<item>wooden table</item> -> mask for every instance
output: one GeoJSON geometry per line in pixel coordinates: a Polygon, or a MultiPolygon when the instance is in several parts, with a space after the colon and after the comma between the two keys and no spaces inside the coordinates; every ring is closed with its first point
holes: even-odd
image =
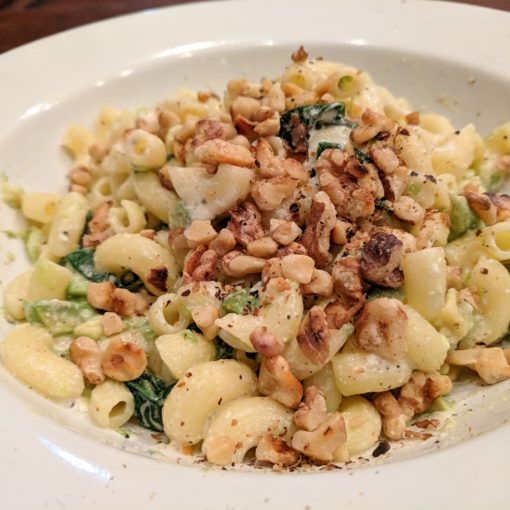
{"type": "MultiPolygon", "coordinates": [[[[186,3],[190,0],[0,0],[0,53],[36,39],[87,23],[144,9],[186,3]]],[[[510,0],[452,0],[457,2],[490,7],[510,11],[510,0]]]]}

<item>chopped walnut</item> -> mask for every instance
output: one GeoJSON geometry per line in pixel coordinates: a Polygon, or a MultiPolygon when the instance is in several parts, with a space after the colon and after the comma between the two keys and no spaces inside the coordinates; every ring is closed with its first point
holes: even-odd
{"type": "Polygon", "coordinates": [[[426,374],[419,371],[415,371],[408,382],[402,386],[400,393],[399,400],[400,405],[404,407],[412,410],[413,414],[420,414],[426,411],[436,398],[447,394],[451,391],[452,383],[449,377],[445,375],[441,375],[437,373],[430,373],[426,374]]]}
{"type": "Polygon", "coordinates": [[[248,254],[257,257],[268,258],[275,254],[278,248],[278,243],[270,237],[264,237],[259,239],[252,241],[247,245],[247,250],[248,254]]]}
{"type": "Polygon", "coordinates": [[[264,357],[261,365],[258,380],[258,390],[261,394],[269,396],[275,400],[291,408],[297,408],[302,397],[303,393],[303,387],[297,378],[292,374],[287,361],[282,355],[276,355],[278,356],[264,357]]]}
{"type": "Polygon", "coordinates": [[[285,175],[285,171],[283,167],[283,161],[275,155],[271,146],[267,139],[263,138],[259,138],[253,144],[255,151],[257,172],[261,177],[265,178],[280,177],[285,175]]]}
{"type": "Polygon", "coordinates": [[[301,63],[305,62],[308,58],[308,54],[305,50],[303,46],[301,45],[297,50],[292,53],[291,58],[295,63],[301,63]]]}
{"type": "Polygon", "coordinates": [[[291,221],[283,221],[272,233],[272,238],[278,243],[282,245],[288,245],[296,240],[302,233],[300,228],[295,222],[291,221]]]}
{"type": "Polygon", "coordinates": [[[447,213],[436,211],[427,211],[422,225],[419,230],[417,237],[416,245],[417,249],[422,249],[434,246],[445,246],[447,243],[449,233],[450,221],[450,217],[447,213]]]}
{"type": "Polygon", "coordinates": [[[361,145],[372,139],[376,136],[382,134],[389,134],[395,125],[395,122],[384,115],[368,109],[362,114],[360,125],[351,131],[350,137],[352,142],[356,144],[361,145]]]}
{"type": "Polygon", "coordinates": [[[257,352],[264,356],[276,356],[282,353],[284,346],[265,326],[260,326],[253,330],[250,335],[250,341],[257,352]]]}
{"type": "Polygon", "coordinates": [[[280,247],[275,255],[282,258],[286,256],[291,254],[300,255],[307,255],[308,253],[305,247],[301,243],[293,242],[288,245],[280,247]]]}
{"type": "Polygon", "coordinates": [[[298,428],[310,431],[314,431],[327,419],[328,415],[325,396],[321,390],[315,386],[310,386],[305,390],[303,402],[300,403],[298,408],[294,414],[294,421],[298,428]]]}
{"type": "Polygon", "coordinates": [[[403,249],[403,243],[395,236],[382,231],[376,231],[364,245],[361,250],[361,261],[360,266],[362,277],[372,283],[386,287],[396,288],[402,285],[403,281],[403,274],[399,267],[402,259],[403,249]]]}
{"type": "Polygon", "coordinates": [[[313,363],[319,365],[323,363],[328,359],[329,353],[329,344],[330,338],[328,324],[326,318],[326,314],[323,309],[317,306],[313,306],[305,316],[299,328],[297,335],[297,341],[300,348],[304,355],[313,363]]]}
{"type": "Polygon", "coordinates": [[[357,302],[351,303],[346,302],[344,299],[339,299],[329,304],[325,308],[326,320],[330,329],[340,329],[343,325],[351,322],[356,314],[361,310],[365,302],[365,296],[357,302]]]}
{"type": "Polygon", "coordinates": [[[97,309],[104,310],[110,310],[112,306],[112,295],[115,288],[114,284],[108,281],[107,282],[95,283],[92,282],[87,284],[87,300],[91,306],[97,309]]]}
{"type": "Polygon", "coordinates": [[[195,248],[199,245],[208,245],[217,235],[217,233],[212,226],[210,221],[206,220],[194,220],[184,231],[184,235],[186,238],[190,247],[191,248],[195,248]]]}
{"type": "Polygon", "coordinates": [[[201,254],[198,264],[191,274],[191,280],[196,282],[205,281],[212,281],[216,279],[218,255],[214,250],[208,249],[201,254]]]}
{"type": "Polygon", "coordinates": [[[359,260],[353,256],[346,256],[336,260],[332,269],[333,286],[338,295],[350,303],[355,303],[364,300],[364,292],[361,277],[361,269],[359,260]]]}
{"type": "Polygon", "coordinates": [[[110,233],[106,231],[110,225],[108,215],[110,209],[112,205],[112,201],[105,201],[95,208],[92,218],[88,223],[88,233],[83,235],[83,247],[96,247],[109,237],[110,233]]]}
{"type": "Polygon", "coordinates": [[[220,139],[213,139],[205,142],[195,149],[195,156],[198,161],[209,164],[220,164],[224,163],[244,167],[252,167],[254,163],[254,159],[250,151],[244,147],[227,142],[220,139]]]}
{"type": "Polygon", "coordinates": [[[84,377],[87,382],[97,385],[104,381],[105,377],[101,365],[102,353],[95,340],[85,336],[80,336],[72,341],[69,348],[69,355],[74,364],[78,366],[84,377]]]}
{"type": "Polygon", "coordinates": [[[398,158],[393,149],[389,147],[384,147],[378,144],[374,144],[370,149],[369,154],[371,158],[374,162],[377,167],[385,174],[392,174],[399,167],[400,163],[398,158]]]}
{"type": "Polygon", "coordinates": [[[410,124],[411,125],[419,125],[420,123],[420,114],[417,110],[406,115],[405,118],[406,123],[410,124]]]}
{"type": "Polygon", "coordinates": [[[330,259],[329,249],[330,247],[330,239],[331,233],[337,221],[335,208],[328,195],[324,192],[319,192],[313,198],[311,209],[307,221],[307,226],[302,238],[301,242],[315,262],[317,268],[324,268],[328,263],[330,259]]]}
{"type": "Polygon", "coordinates": [[[296,254],[287,254],[281,260],[281,269],[284,276],[289,279],[301,284],[307,284],[311,282],[314,266],[314,260],[310,257],[306,255],[296,254]]]}
{"type": "Polygon", "coordinates": [[[312,272],[312,278],[310,282],[306,284],[301,284],[301,291],[303,295],[314,295],[312,294],[328,297],[333,293],[333,280],[331,275],[325,271],[314,268],[312,272]]]}
{"type": "Polygon", "coordinates": [[[292,439],[292,447],[298,451],[314,459],[325,461],[332,461],[335,450],[347,442],[347,437],[345,423],[344,419],[340,413],[336,412],[331,415],[315,431],[311,431],[300,430],[295,433],[292,439]]]}
{"type": "Polygon", "coordinates": [[[492,225],[496,223],[497,215],[497,208],[487,195],[482,193],[478,193],[471,191],[465,191],[464,194],[468,202],[471,209],[473,209],[486,225],[492,225]]]}
{"type": "Polygon", "coordinates": [[[384,434],[391,440],[400,440],[405,436],[406,426],[407,422],[411,419],[413,412],[409,409],[403,408],[391,392],[387,391],[376,395],[372,403],[381,415],[384,434]]]}
{"type": "Polygon", "coordinates": [[[494,384],[503,380],[510,378],[510,366],[503,349],[498,347],[483,348],[481,347],[474,347],[476,348],[454,351],[449,353],[446,360],[448,364],[459,366],[464,366],[476,371],[485,383],[490,384],[494,384]]]}
{"type": "Polygon", "coordinates": [[[103,329],[104,335],[108,337],[119,333],[123,330],[123,324],[122,320],[119,315],[113,312],[106,312],[101,318],[101,325],[103,329]]]}
{"type": "Polygon", "coordinates": [[[133,293],[125,289],[115,288],[112,282],[106,282],[98,283],[90,282],[87,286],[87,299],[90,305],[97,309],[114,312],[122,316],[127,316],[137,314],[139,315],[144,313],[148,305],[147,301],[143,298],[141,294],[133,293]]]}
{"type": "Polygon", "coordinates": [[[402,221],[414,225],[419,225],[424,219],[425,211],[421,205],[415,200],[407,196],[401,196],[400,198],[393,202],[393,214],[402,221]]]}
{"type": "Polygon", "coordinates": [[[224,273],[230,277],[237,278],[261,272],[265,266],[266,260],[262,258],[245,255],[238,251],[230,252],[222,258],[222,268],[224,273]]]}
{"type": "Polygon", "coordinates": [[[248,202],[239,202],[234,208],[229,211],[231,218],[227,227],[232,233],[237,243],[246,248],[249,243],[257,239],[264,237],[264,231],[261,225],[261,216],[260,212],[255,205],[248,202]]]}
{"type": "Polygon", "coordinates": [[[70,183],[81,186],[87,189],[91,181],[91,175],[90,171],[87,167],[83,165],[79,165],[71,169],[69,173],[69,177],[70,183]]]}
{"type": "Polygon", "coordinates": [[[218,233],[216,238],[209,243],[209,248],[215,251],[219,255],[217,256],[222,256],[235,248],[236,242],[235,237],[229,229],[225,228],[218,233]]]}
{"type": "Polygon", "coordinates": [[[279,82],[272,84],[270,89],[267,94],[262,100],[262,105],[267,107],[274,111],[282,114],[285,110],[286,105],[285,100],[285,95],[282,90],[281,85],[279,82]]]}
{"type": "Polygon", "coordinates": [[[147,365],[147,360],[145,352],[135,344],[130,342],[124,342],[118,338],[112,337],[107,348],[103,354],[102,367],[105,374],[111,378],[122,382],[136,379],[142,375],[147,365]]]}
{"type": "Polygon", "coordinates": [[[356,324],[354,343],[356,346],[368,352],[372,352],[386,359],[394,361],[402,359],[405,355],[407,351],[406,328],[408,319],[403,304],[399,301],[395,299],[385,298],[377,298],[366,303],[356,324]]]}
{"type": "Polygon", "coordinates": [[[262,271],[262,282],[266,282],[275,277],[282,277],[283,273],[281,267],[281,259],[276,257],[267,260],[262,271]]]}
{"type": "Polygon", "coordinates": [[[333,228],[331,232],[331,238],[332,242],[338,245],[344,245],[348,243],[350,234],[353,233],[353,228],[352,224],[346,221],[337,219],[333,228]]]}
{"type": "Polygon", "coordinates": [[[214,305],[205,305],[198,308],[194,308],[191,313],[192,318],[195,323],[202,332],[206,340],[213,340],[217,335],[220,328],[214,323],[219,317],[219,311],[214,305]]]}
{"type": "Polygon", "coordinates": [[[300,457],[300,453],[293,449],[290,444],[283,440],[270,435],[266,435],[261,438],[255,451],[255,457],[257,461],[269,463],[280,466],[290,466],[297,463],[300,457]]]}
{"type": "Polygon", "coordinates": [[[150,272],[147,278],[147,282],[154,286],[156,288],[164,292],[168,290],[167,288],[168,270],[164,265],[163,265],[151,268],[150,272]]]}
{"type": "Polygon", "coordinates": [[[258,207],[263,211],[271,211],[277,208],[284,200],[292,195],[297,186],[297,181],[287,176],[279,176],[266,179],[258,180],[251,186],[251,194],[258,207]]]}

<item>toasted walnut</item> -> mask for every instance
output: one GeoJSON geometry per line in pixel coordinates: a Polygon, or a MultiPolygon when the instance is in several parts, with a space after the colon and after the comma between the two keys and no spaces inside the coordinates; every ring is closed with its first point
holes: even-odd
{"type": "Polygon", "coordinates": [[[306,284],[311,282],[314,266],[314,260],[310,257],[306,255],[296,254],[291,254],[284,256],[281,260],[281,269],[285,278],[287,278],[301,284],[306,284]]]}
{"type": "Polygon", "coordinates": [[[106,146],[99,143],[93,143],[88,149],[88,153],[92,158],[98,162],[102,162],[109,152],[109,148],[106,146]]]}
{"type": "Polygon", "coordinates": [[[279,114],[275,112],[273,117],[265,120],[256,125],[253,130],[255,134],[261,137],[265,137],[274,136],[278,135],[280,128],[280,118],[279,114]]]}
{"type": "Polygon", "coordinates": [[[255,141],[253,145],[255,149],[257,172],[262,178],[269,178],[283,176],[285,175],[285,171],[283,167],[283,161],[276,156],[268,140],[263,138],[260,138],[255,141]]]}
{"type": "Polygon", "coordinates": [[[277,83],[272,84],[270,89],[266,96],[262,100],[262,105],[268,107],[275,112],[284,113],[286,105],[285,100],[285,95],[281,87],[281,84],[277,82],[277,83]]]}
{"type": "Polygon", "coordinates": [[[97,283],[91,282],[87,284],[87,300],[91,306],[97,309],[104,310],[110,310],[112,306],[112,295],[115,288],[112,282],[105,282],[97,283]]]}
{"type": "Polygon", "coordinates": [[[297,181],[289,177],[283,176],[278,176],[267,179],[263,179],[255,182],[251,188],[251,194],[257,205],[262,211],[271,211],[280,206],[283,201],[291,196],[297,187],[297,181]]]}
{"type": "Polygon", "coordinates": [[[347,437],[344,419],[340,413],[336,412],[329,416],[323,424],[314,431],[308,431],[300,430],[295,433],[292,439],[292,447],[298,451],[314,459],[325,461],[332,461],[335,450],[347,442],[347,437]]]}
{"type": "Polygon", "coordinates": [[[358,302],[350,303],[347,302],[343,299],[339,299],[329,304],[325,307],[325,311],[328,328],[333,329],[339,329],[345,324],[352,322],[353,318],[362,308],[365,302],[365,295],[358,302]]]}
{"type": "Polygon", "coordinates": [[[123,329],[123,324],[122,320],[119,315],[113,312],[106,312],[101,318],[101,325],[103,329],[105,336],[111,336],[115,334],[120,333],[123,329]]]}
{"type": "Polygon", "coordinates": [[[360,125],[351,131],[350,137],[352,142],[359,145],[363,144],[380,134],[389,134],[395,125],[395,122],[384,115],[368,109],[362,114],[360,125]]]}
{"type": "Polygon", "coordinates": [[[71,169],[69,173],[69,179],[71,184],[75,184],[81,186],[83,186],[86,190],[91,182],[91,174],[89,169],[83,165],[79,165],[71,169]]]}
{"type": "Polygon", "coordinates": [[[282,277],[283,273],[281,267],[281,259],[276,257],[275,258],[271,258],[267,260],[262,271],[262,282],[266,282],[275,277],[282,277]]]}
{"type": "Polygon", "coordinates": [[[250,341],[257,352],[264,356],[276,356],[282,353],[284,345],[264,326],[260,326],[253,330],[250,335],[250,341]]]}
{"type": "Polygon", "coordinates": [[[406,115],[405,118],[406,123],[410,124],[411,125],[419,125],[420,123],[420,114],[417,110],[406,115]]]}
{"type": "Polygon", "coordinates": [[[448,376],[435,373],[426,374],[419,371],[415,371],[408,382],[401,388],[399,399],[399,404],[405,408],[411,409],[414,414],[420,414],[426,411],[436,398],[447,394],[451,391],[452,383],[448,376]]]}
{"type": "Polygon", "coordinates": [[[308,312],[304,318],[299,328],[297,335],[297,341],[300,348],[304,355],[313,363],[319,365],[325,362],[329,355],[329,343],[330,339],[329,330],[324,310],[317,306],[313,306],[308,312]]]}
{"type": "Polygon", "coordinates": [[[401,440],[405,435],[406,423],[411,419],[413,412],[409,409],[403,408],[391,392],[387,391],[376,395],[373,401],[374,406],[381,415],[384,434],[391,440],[401,440]]]}
{"type": "Polygon", "coordinates": [[[280,247],[277,251],[276,256],[282,258],[286,256],[291,254],[300,255],[307,255],[308,253],[305,247],[301,243],[293,242],[288,245],[280,247]]]}
{"type": "Polygon", "coordinates": [[[133,380],[141,376],[147,365],[147,361],[145,352],[135,344],[130,342],[124,342],[118,338],[112,337],[106,350],[103,355],[102,366],[104,373],[111,378],[122,382],[133,380]]]}
{"type": "Polygon", "coordinates": [[[215,139],[207,141],[195,149],[195,156],[198,161],[209,164],[220,164],[224,163],[244,167],[251,167],[254,163],[254,158],[249,150],[241,146],[229,143],[220,139],[215,139]]]}
{"type": "Polygon", "coordinates": [[[309,173],[305,169],[302,163],[292,158],[288,158],[283,161],[283,168],[287,175],[293,179],[297,181],[298,185],[301,185],[307,183],[309,179],[309,173]]]}
{"type": "Polygon", "coordinates": [[[283,221],[279,226],[272,231],[272,238],[277,242],[282,245],[288,245],[296,240],[302,233],[300,228],[295,222],[291,221],[283,221]]]}
{"type": "Polygon", "coordinates": [[[448,364],[459,366],[464,366],[476,371],[485,383],[490,384],[494,384],[503,380],[510,378],[510,366],[508,360],[505,355],[505,351],[502,348],[496,347],[487,348],[477,347],[476,348],[454,351],[449,353],[446,360],[448,364]]]}
{"type": "Polygon", "coordinates": [[[399,267],[402,259],[403,249],[403,243],[395,236],[382,231],[376,231],[363,246],[361,252],[361,260],[360,267],[363,278],[373,283],[386,287],[396,288],[402,285],[403,281],[403,273],[399,267]]]}
{"type": "Polygon", "coordinates": [[[259,100],[251,97],[237,96],[233,101],[230,107],[230,111],[232,119],[236,120],[235,119],[240,116],[248,120],[252,120],[254,118],[256,111],[260,108],[261,104],[259,100]]]}
{"type": "Polygon", "coordinates": [[[248,202],[239,202],[234,208],[229,211],[231,218],[227,227],[232,233],[237,243],[246,248],[249,243],[257,239],[264,237],[264,231],[261,225],[261,216],[260,212],[255,205],[248,202]]]}
{"type": "Polygon", "coordinates": [[[373,352],[386,359],[396,361],[402,359],[405,355],[407,351],[406,333],[407,321],[407,315],[403,305],[399,300],[387,298],[377,298],[366,303],[360,316],[356,324],[354,342],[356,346],[368,352],[373,352]]]}
{"type": "Polygon", "coordinates": [[[497,208],[493,203],[488,196],[482,193],[478,193],[471,191],[465,191],[464,194],[468,202],[471,209],[473,209],[486,225],[492,225],[496,222],[497,214],[497,208]]]}
{"type": "Polygon", "coordinates": [[[409,171],[407,167],[403,166],[399,166],[392,174],[386,175],[382,178],[382,183],[385,193],[385,197],[389,200],[397,200],[400,198],[407,187],[409,180],[409,171]]]}
{"type": "Polygon", "coordinates": [[[371,158],[379,170],[380,170],[385,174],[392,174],[399,167],[400,163],[398,158],[393,149],[389,147],[384,147],[375,143],[370,149],[369,154],[371,158]]]}
{"type": "Polygon", "coordinates": [[[357,302],[364,299],[364,293],[361,278],[360,262],[355,256],[346,256],[336,260],[333,266],[332,272],[333,284],[335,291],[348,302],[357,302]]]}
{"type": "Polygon", "coordinates": [[[247,250],[248,254],[257,257],[268,258],[275,254],[278,248],[278,243],[270,237],[265,237],[258,239],[251,242],[247,245],[247,250]]]}
{"type": "Polygon", "coordinates": [[[497,216],[496,221],[498,222],[506,220],[510,217],[510,196],[507,194],[497,194],[486,192],[486,194],[490,199],[497,209],[497,216]]]}
{"type": "Polygon", "coordinates": [[[325,192],[319,192],[313,198],[311,209],[307,221],[307,226],[301,241],[314,261],[318,268],[324,268],[330,260],[329,249],[331,232],[336,223],[336,210],[329,197],[325,192]]]}
{"type": "Polygon", "coordinates": [[[349,241],[349,237],[353,232],[353,228],[352,224],[346,221],[337,219],[333,228],[331,232],[331,238],[332,242],[338,245],[345,245],[349,241]]]}
{"type": "Polygon", "coordinates": [[[301,63],[305,62],[308,58],[309,54],[305,51],[303,46],[300,46],[297,50],[292,53],[291,58],[295,63],[301,63]]]}
{"type": "Polygon", "coordinates": [[[112,205],[112,201],[105,201],[99,205],[95,208],[91,219],[88,223],[88,231],[92,234],[106,230],[109,226],[108,214],[110,209],[112,205]]]}
{"type": "Polygon", "coordinates": [[[407,196],[401,196],[400,198],[393,202],[393,214],[402,221],[413,225],[417,225],[423,222],[425,214],[425,210],[423,208],[417,201],[407,196]]]}
{"type": "Polygon", "coordinates": [[[225,274],[234,278],[237,278],[261,272],[266,264],[266,259],[245,255],[238,251],[232,251],[223,257],[222,262],[222,269],[225,274]]]}
{"type": "Polygon", "coordinates": [[[214,250],[210,249],[203,252],[200,257],[198,264],[192,273],[191,278],[192,281],[200,282],[201,281],[212,281],[216,279],[218,255],[214,250]]]}
{"type": "Polygon", "coordinates": [[[219,317],[219,311],[214,305],[205,305],[198,308],[194,308],[191,313],[192,319],[202,332],[206,340],[213,340],[217,335],[220,328],[214,323],[219,317]]]}
{"type": "Polygon", "coordinates": [[[209,248],[215,251],[219,256],[223,256],[234,248],[236,244],[236,241],[234,236],[230,230],[224,227],[218,234],[216,238],[209,243],[209,248]]]}
{"type": "Polygon", "coordinates": [[[427,211],[422,225],[419,230],[417,237],[416,245],[417,249],[422,249],[434,246],[445,246],[448,240],[450,223],[450,217],[447,213],[435,211],[427,211]]]}
{"type": "Polygon", "coordinates": [[[331,275],[325,271],[314,268],[312,272],[312,277],[311,281],[307,284],[301,284],[301,291],[303,295],[314,295],[312,294],[328,297],[333,293],[333,280],[331,275]]]}
{"type": "Polygon", "coordinates": [[[270,435],[266,435],[261,438],[255,451],[255,457],[257,461],[270,463],[275,465],[284,466],[290,466],[298,462],[301,454],[292,448],[290,444],[283,440],[270,435]]]}
{"type": "Polygon", "coordinates": [[[303,393],[303,387],[297,378],[292,374],[287,361],[282,355],[276,355],[278,356],[264,357],[261,365],[258,380],[258,390],[261,394],[269,396],[275,400],[291,408],[296,408],[301,400],[303,393]]]}
{"type": "Polygon", "coordinates": [[[85,336],[80,336],[72,341],[69,348],[69,355],[74,364],[78,366],[84,377],[87,382],[97,385],[104,381],[105,377],[101,364],[102,353],[95,340],[85,336]]]}
{"type": "Polygon", "coordinates": [[[146,311],[148,304],[145,298],[140,294],[131,292],[125,289],[116,288],[112,294],[112,299],[111,310],[121,316],[142,315],[146,311]]]}
{"type": "Polygon", "coordinates": [[[294,414],[294,421],[298,428],[310,431],[314,431],[327,419],[328,415],[325,396],[321,390],[315,386],[310,386],[305,391],[303,400],[294,414]]]}
{"type": "Polygon", "coordinates": [[[210,221],[206,220],[193,220],[189,227],[184,230],[184,235],[188,242],[189,248],[194,248],[199,245],[207,245],[216,238],[217,234],[215,230],[212,226],[210,221]]]}
{"type": "Polygon", "coordinates": [[[150,272],[146,280],[155,287],[163,292],[167,290],[168,268],[162,265],[152,268],[151,268],[150,272]]]}

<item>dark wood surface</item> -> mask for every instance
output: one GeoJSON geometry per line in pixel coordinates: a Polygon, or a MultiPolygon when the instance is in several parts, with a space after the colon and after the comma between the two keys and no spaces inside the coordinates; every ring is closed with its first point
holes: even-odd
{"type": "MultiPolygon", "coordinates": [[[[189,2],[189,0],[0,0],[0,53],[48,35],[91,22],[150,8],[180,4],[189,2]]],[[[451,0],[456,2],[489,7],[510,11],[510,0],[451,0]]]]}

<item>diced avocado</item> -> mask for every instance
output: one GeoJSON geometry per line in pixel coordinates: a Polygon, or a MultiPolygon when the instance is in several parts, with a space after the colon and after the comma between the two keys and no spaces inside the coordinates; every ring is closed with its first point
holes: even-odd
{"type": "Polygon", "coordinates": [[[450,221],[450,232],[448,240],[449,242],[455,240],[469,230],[476,229],[479,225],[479,220],[475,214],[471,210],[465,197],[453,194],[449,195],[451,200],[450,221]]]}
{"type": "Polygon", "coordinates": [[[403,302],[404,298],[404,293],[402,287],[394,289],[392,288],[386,288],[373,286],[368,292],[367,297],[369,301],[374,299],[383,297],[397,299],[403,302]]]}
{"type": "Polygon", "coordinates": [[[222,310],[226,313],[232,312],[238,314],[249,313],[260,306],[260,304],[257,295],[251,294],[249,289],[243,289],[238,291],[237,291],[230,294],[226,297],[221,304],[222,310]]]}
{"type": "Polygon", "coordinates": [[[97,315],[75,327],[73,333],[75,337],[82,336],[86,336],[91,338],[95,340],[98,340],[104,336],[103,328],[101,322],[101,316],[97,315]]]}
{"type": "Polygon", "coordinates": [[[454,407],[454,403],[448,401],[442,397],[437,397],[434,401],[430,407],[429,407],[428,411],[431,412],[449,411],[453,409],[454,407]]]}
{"type": "Polygon", "coordinates": [[[158,335],[151,329],[150,324],[148,319],[143,317],[133,317],[128,319],[124,320],[124,326],[126,330],[135,330],[139,332],[144,338],[147,342],[152,342],[156,339],[158,335]]]}
{"type": "Polygon", "coordinates": [[[42,324],[53,335],[72,333],[76,327],[97,315],[97,312],[85,302],[75,302],[54,299],[35,301],[25,303],[24,310],[27,321],[33,324],[42,324]]]}
{"type": "Polygon", "coordinates": [[[88,280],[78,273],[73,273],[72,278],[67,288],[67,296],[69,299],[84,298],[87,294],[87,290],[88,280]]]}
{"type": "Polygon", "coordinates": [[[26,252],[30,262],[34,263],[39,257],[41,252],[42,246],[44,242],[44,235],[41,229],[34,226],[31,226],[27,231],[24,237],[24,243],[26,252]]]}

